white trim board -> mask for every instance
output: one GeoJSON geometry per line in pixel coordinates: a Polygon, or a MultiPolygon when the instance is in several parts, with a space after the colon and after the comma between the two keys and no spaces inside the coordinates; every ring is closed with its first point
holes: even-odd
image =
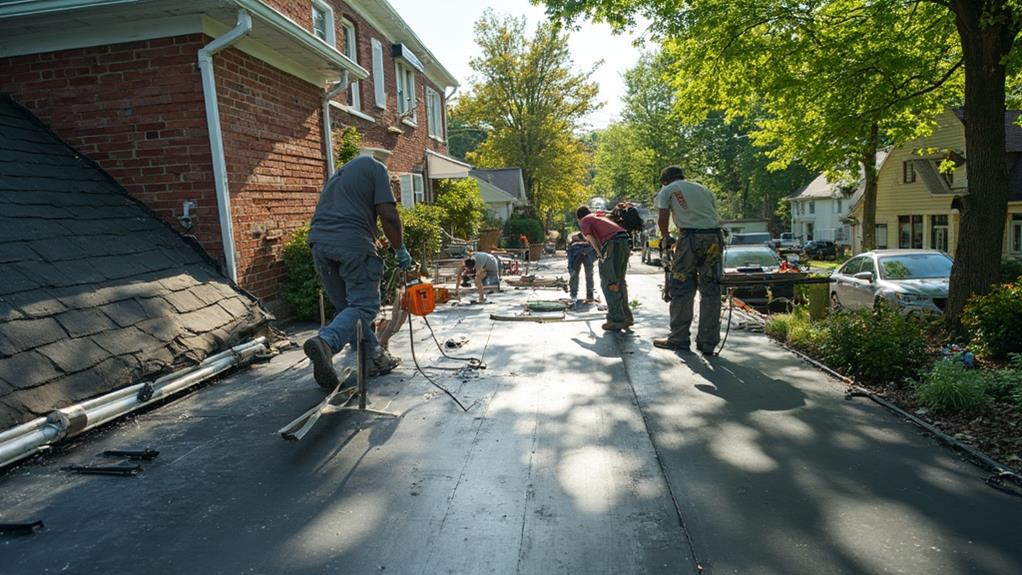
{"type": "MultiPolygon", "coordinates": [[[[203,27],[199,15],[186,15],[134,23],[111,24],[100,29],[77,30],[70,32],[64,31],[52,34],[10,35],[0,40],[0,57],[9,57],[71,49],[83,48],[178,36],[203,32],[203,27]]],[[[224,27],[225,32],[231,27],[224,27]]]]}

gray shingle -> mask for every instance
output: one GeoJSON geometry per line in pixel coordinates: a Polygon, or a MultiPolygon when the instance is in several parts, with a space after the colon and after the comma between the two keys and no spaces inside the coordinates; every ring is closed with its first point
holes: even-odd
{"type": "Polygon", "coordinates": [[[232,289],[228,294],[216,284],[208,283],[199,285],[189,290],[191,293],[207,304],[214,304],[227,297],[233,296],[235,292],[232,289]]]}
{"type": "Polygon", "coordinates": [[[90,368],[60,379],[60,387],[67,396],[72,398],[93,396],[108,392],[134,382],[132,368],[119,358],[111,357],[90,368]]]}
{"type": "Polygon", "coordinates": [[[65,310],[67,307],[57,300],[49,290],[42,289],[38,289],[27,292],[22,292],[3,296],[8,303],[25,316],[32,317],[48,317],[65,310]]]}
{"type": "Polygon", "coordinates": [[[19,389],[33,387],[54,379],[62,375],[46,357],[36,351],[26,351],[10,357],[0,359],[0,378],[19,389]]]}
{"type": "Polygon", "coordinates": [[[180,313],[187,313],[204,307],[206,304],[193,294],[189,290],[171,293],[163,295],[164,299],[169,303],[180,313]]]}
{"type": "Polygon", "coordinates": [[[37,260],[41,257],[31,248],[29,244],[20,242],[11,242],[9,243],[0,243],[0,264],[3,264],[22,261],[37,260]]]}
{"type": "Polygon", "coordinates": [[[225,309],[230,314],[235,317],[241,318],[247,316],[250,310],[250,306],[255,306],[250,302],[240,297],[235,296],[230,298],[225,299],[219,302],[219,305],[225,309]]]}
{"type": "Polygon", "coordinates": [[[38,352],[48,358],[59,368],[67,373],[74,373],[91,367],[110,357],[109,353],[89,338],[79,338],[75,339],[66,339],[38,348],[38,352]]]}
{"type": "Polygon", "coordinates": [[[75,338],[90,335],[109,330],[119,327],[107,316],[96,309],[84,309],[82,310],[72,310],[66,311],[54,317],[69,335],[75,338]]]}
{"type": "MultiPolygon", "coordinates": [[[[31,290],[38,287],[38,283],[22,270],[14,267],[16,264],[9,264],[4,266],[3,274],[0,277],[0,296],[31,290]]],[[[21,263],[29,263],[27,262],[18,262],[21,263]]]]}
{"type": "Polygon", "coordinates": [[[163,317],[148,319],[135,325],[137,328],[161,341],[166,343],[171,341],[183,332],[184,328],[178,320],[176,314],[163,317]]]}
{"type": "Polygon", "coordinates": [[[198,282],[194,279],[192,275],[185,273],[177,273],[179,274],[169,275],[160,279],[159,282],[167,291],[178,291],[196,286],[198,282]]]}
{"type": "Polygon", "coordinates": [[[135,353],[149,351],[163,346],[164,342],[134,327],[129,327],[105,332],[92,336],[93,341],[111,354],[135,353]]]}
{"type": "Polygon", "coordinates": [[[23,319],[0,323],[0,332],[13,350],[8,355],[54,342],[67,337],[67,334],[60,324],[52,318],[47,317],[36,319],[23,319]]]}
{"type": "Polygon", "coordinates": [[[174,307],[161,297],[151,297],[149,298],[140,298],[136,301],[143,309],[147,318],[151,319],[162,318],[172,316],[176,316],[178,312],[174,308],[174,307]]]}
{"type": "Polygon", "coordinates": [[[234,318],[220,307],[216,305],[213,305],[202,309],[181,315],[179,319],[184,327],[193,333],[200,334],[210,332],[221,327],[234,320],[234,318]]]}
{"type": "Polygon", "coordinates": [[[138,302],[134,299],[126,299],[97,308],[120,327],[127,327],[135,324],[147,318],[146,312],[138,302]]]}

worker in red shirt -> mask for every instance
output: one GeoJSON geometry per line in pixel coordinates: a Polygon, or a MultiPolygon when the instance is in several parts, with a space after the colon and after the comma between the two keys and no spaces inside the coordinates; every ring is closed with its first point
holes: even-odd
{"type": "Polygon", "coordinates": [[[627,291],[626,274],[630,252],[630,236],[626,230],[608,219],[592,214],[588,207],[582,206],[575,212],[579,221],[579,229],[596,251],[599,261],[599,270],[601,278],[601,285],[607,305],[607,320],[602,327],[605,331],[619,331],[628,328],[635,323],[630,309],[627,291]]]}

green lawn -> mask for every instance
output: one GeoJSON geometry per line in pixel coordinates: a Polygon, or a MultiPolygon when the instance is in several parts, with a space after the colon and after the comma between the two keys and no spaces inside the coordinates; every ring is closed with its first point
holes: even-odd
{"type": "Polygon", "coordinates": [[[835,260],[811,260],[805,259],[800,262],[804,265],[808,265],[813,268],[829,271],[835,270],[847,260],[847,257],[839,257],[835,260]]]}

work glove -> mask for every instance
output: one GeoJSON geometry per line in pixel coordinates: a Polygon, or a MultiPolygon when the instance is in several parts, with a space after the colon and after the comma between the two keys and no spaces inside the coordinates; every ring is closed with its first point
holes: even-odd
{"type": "Polygon", "coordinates": [[[406,247],[403,246],[394,251],[400,268],[404,270],[408,270],[412,268],[413,262],[412,257],[406,247]]]}

